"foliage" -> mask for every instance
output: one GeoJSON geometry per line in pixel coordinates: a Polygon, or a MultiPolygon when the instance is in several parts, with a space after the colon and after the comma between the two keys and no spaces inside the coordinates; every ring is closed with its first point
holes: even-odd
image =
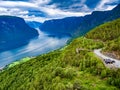
{"type": "Polygon", "coordinates": [[[32,58],[29,57],[25,57],[27,58],[24,58],[18,61],[16,61],[6,66],[5,69],[6,69],[16,66],[14,65],[18,65],[18,64],[26,62],[32,58]]]}
{"type": "Polygon", "coordinates": [[[97,57],[96,57],[92,51],[92,50],[105,47],[107,48],[109,46],[112,51],[117,49],[113,49],[111,48],[116,46],[118,49],[119,40],[119,31],[118,27],[117,22],[119,23],[119,19],[116,21],[114,21],[103,25],[97,28],[86,35],[86,37],[81,37],[74,40],[67,46],[65,48],[58,50],[32,58],[26,62],[23,62],[13,67],[8,68],[0,73],[0,90],[119,90],[120,88],[120,69],[115,70],[111,70],[105,67],[101,60],[97,57]],[[114,32],[109,30],[115,26],[108,26],[111,25],[112,22],[112,25],[116,25],[115,28],[116,28],[118,32],[118,33],[114,33],[112,37],[115,37],[113,38],[109,37],[105,34],[110,34],[114,32]],[[79,49],[79,52],[76,52],[76,49],[79,49]],[[104,27],[103,29],[99,29],[100,27],[104,27]],[[102,32],[101,30],[103,30],[103,34],[102,32]],[[108,30],[107,32],[105,31],[108,30]]]}
{"type": "Polygon", "coordinates": [[[119,59],[120,59],[120,19],[118,19],[111,22],[107,23],[106,23],[98,27],[97,27],[91,31],[87,34],[86,33],[86,37],[92,39],[100,41],[104,41],[104,43],[105,47],[103,51],[108,53],[108,52],[114,55],[119,59]]]}
{"type": "Polygon", "coordinates": [[[87,38],[96,39],[104,41],[108,41],[113,40],[119,37],[120,35],[120,19],[116,19],[118,20],[115,20],[111,22],[109,22],[97,27],[88,33],[86,35],[87,38]]]}
{"type": "MultiPolygon", "coordinates": [[[[97,42],[93,40],[88,39],[83,37],[76,39],[65,48],[61,50],[57,50],[43,55],[38,56],[26,62],[21,63],[5,70],[0,73],[0,89],[3,90],[23,90],[21,89],[28,90],[99,90],[103,89],[108,90],[119,90],[115,87],[116,85],[117,84],[112,84],[113,86],[108,85],[107,83],[110,83],[111,85],[111,82],[109,78],[111,77],[111,73],[109,74],[107,73],[112,71],[108,70],[106,70],[106,68],[99,58],[98,58],[88,49],[93,50],[94,48],[98,48],[103,47],[103,46],[102,42],[97,42]],[[76,53],[76,48],[80,47],[78,48],[83,48],[86,49],[79,52],[81,53],[76,53]],[[105,76],[104,71],[106,71],[106,75],[105,76]],[[107,79],[108,77],[109,81],[107,79]]],[[[115,83],[119,81],[114,82],[115,83]]]]}

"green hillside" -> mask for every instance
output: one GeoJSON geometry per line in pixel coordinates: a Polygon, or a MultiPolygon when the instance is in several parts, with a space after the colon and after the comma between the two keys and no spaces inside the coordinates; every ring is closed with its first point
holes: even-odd
{"type": "Polygon", "coordinates": [[[101,60],[95,55],[94,56],[93,50],[96,49],[106,47],[106,51],[108,46],[108,45],[112,45],[112,43],[116,44],[116,46],[119,42],[117,41],[120,33],[118,28],[118,33],[116,33],[112,34],[113,31],[110,30],[109,24],[112,25],[116,25],[116,27],[111,29],[116,31],[117,26],[118,25],[113,23],[119,23],[119,19],[116,21],[112,21],[114,22],[107,23],[97,28],[86,35],[86,37],[81,37],[74,40],[67,46],[59,50],[54,51],[43,55],[38,56],[27,61],[1,71],[0,76],[0,90],[120,90],[120,69],[114,69],[116,70],[110,69],[105,67],[101,60]],[[111,32],[111,35],[114,35],[114,38],[110,39],[112,38],[107,36],[106,35],[110,33],[111,32]],[[102,35],[105,37],[98,36],[97,38],[97,35],[102,35]],[[109,33],[105,31],[105,30],[109,30],[109,33]],[[100,27],[105,27],[101,29],[100,28],[100,27]],[[106,29],[107,26],[109,29],[106,29]]]}
{"type": "Polygon", "coordinates": [[[118,19],[111,22],[107,23],[106,23],[98,27],[97,27],[88,33],[86,36],[87,38],[103,41],[105,43],[105,47],[103,51],[104,51],[105,54],[109,53],[110,54],[111,54],[115,57],[119,59],[120,59],[120,19],[118,19]]]}
{"type": "Polygon", "coordinates": [[[120,37],[107,43],[105,49],[103,50],[105,54],[109,53],[113,54],[115,58],[120,59],[120,37]]]}
{"type": "Polygon", "coordinates": [[[86,37],[88,38],[101,40],[104,41],[108,41],[113,40],[119,37],[120,35],[120,19],[116,19],[118,20],[115,20],[111,22],[106,23],[97,27],[88,33],[87,33],[86,37]]]}

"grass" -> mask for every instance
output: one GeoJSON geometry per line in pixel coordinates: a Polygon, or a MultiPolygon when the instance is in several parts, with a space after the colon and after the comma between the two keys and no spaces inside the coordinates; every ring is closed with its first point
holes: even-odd
{"type": "Polygon", "coordinates": [[[6,66],[5,68],[7,68],[7,69],[15,66],[16,65],[29,61],[31,58],[29,57],[25,57],[27,58],[24,58],[18,61],[16,61],[6,66]]]}

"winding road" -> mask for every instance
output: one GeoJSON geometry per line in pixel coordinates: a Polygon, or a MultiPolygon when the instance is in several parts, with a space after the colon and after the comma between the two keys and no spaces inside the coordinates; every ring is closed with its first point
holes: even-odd
{"type": "Polygon", "coordinates": [[[114,60],[116,62],[112,64],[105,64],[105,62],[103,61],[105,65],[109,67],[113,67],[120,68],[120,60],[109,57],[102,54],[101,51],[103,49],[96,49],[95,48],[94,53],[103,60],[106,59],[114,60]]]}

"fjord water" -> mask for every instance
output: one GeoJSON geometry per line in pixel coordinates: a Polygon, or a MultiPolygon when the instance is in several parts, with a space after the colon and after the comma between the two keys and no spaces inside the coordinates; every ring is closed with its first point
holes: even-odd
{"type": "Polygon", "coordinates": [[[55,37],[50,36],[45,34],[39,30],[38,30],[40,35],[39,36],[39,37],[33,39],[29,42],[30,43],[26,45],[18,48],[7,51],[1,52],[0,55],[0,68],[2,68],[11,63],[17,60],[19,60],[25,57],[32,57],[45,53],[49,52],[53,50],[55,50],[59,48],[64,46],[67,42],[67,40],[71,37],[66,36],[62,37],[53,36],[55,37]]]}

